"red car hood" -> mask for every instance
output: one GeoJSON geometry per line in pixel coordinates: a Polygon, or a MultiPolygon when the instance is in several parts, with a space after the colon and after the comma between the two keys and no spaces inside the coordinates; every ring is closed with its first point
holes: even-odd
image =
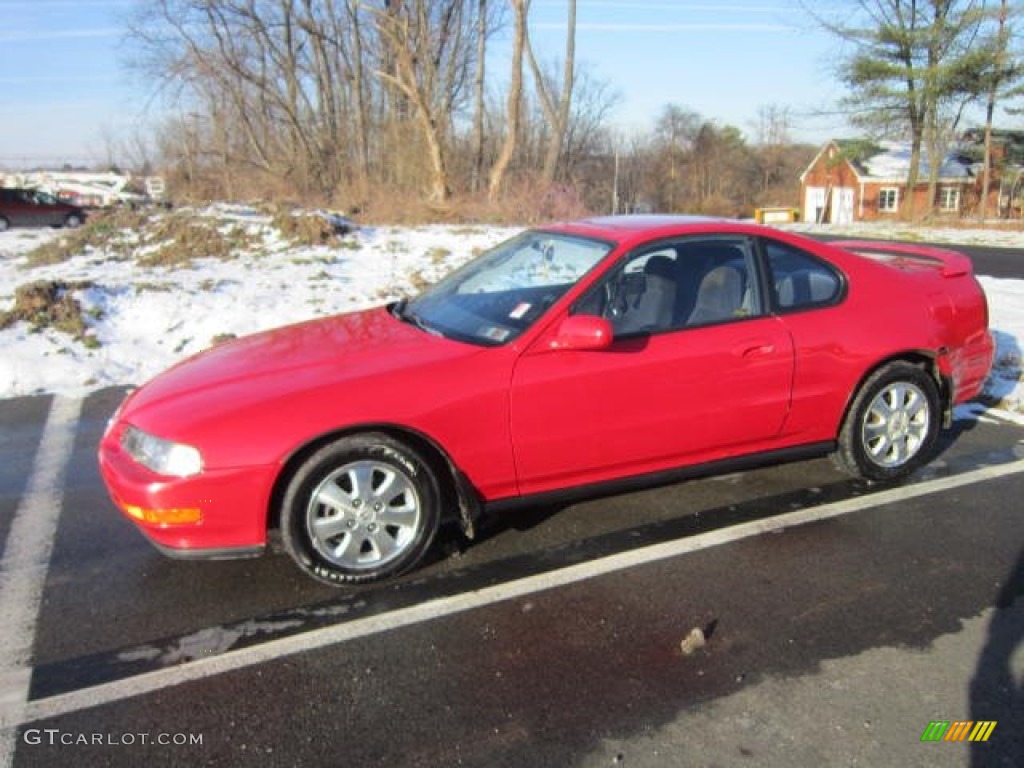
{"type": "Polygon", "coordinates": [[[417,369],[479,352],[480,348],[435,336],[395,319],[384,307],[373,310],[329,317],[260,333],[217,346],[185,360],[162,373],[133,394],[122,409],[121,418],[169,437],[189,431],[188,425],[207,420],[211,415],[292,398],[304,392],[398,370],[412,376],[417,369]]]}

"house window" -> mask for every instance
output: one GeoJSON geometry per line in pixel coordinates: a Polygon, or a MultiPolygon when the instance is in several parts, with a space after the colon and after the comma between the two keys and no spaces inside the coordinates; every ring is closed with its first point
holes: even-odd
{"type": "Polygon", "coordinates": [[[957,187],[941,187],[938,191],[938,200],[940,211],[951,212],[958,211],[960,202],[960,189],[957,187]]]}
{"type": "Polygon", "coordinates": [[[878,210],[884,212],[896,212],[898,209],[898,204],[899,192],[898,188],[891,187],[889,188],[883,188],[879,190],[878,199],[878,210]]]}

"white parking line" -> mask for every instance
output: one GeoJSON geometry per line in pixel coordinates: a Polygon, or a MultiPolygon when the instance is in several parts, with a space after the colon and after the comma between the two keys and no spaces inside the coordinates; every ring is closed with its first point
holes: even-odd
{"type": "Polygon", "coordinates": [[[4,649],[0,663],[0,706],[3,710],[0,737],[0,766],[6,767],[12,764],[15,745],[14,726],[22,722],[25,715],[32,669],[30,665],[39,608],[61,509],[64,473],[72,452],[82,401],[58,396],[53,399],[24,496],[13,519],[0,565],[0,648],[4,649]]]}
{"type": "Polygon", "coordinates": [[[1022,426],[1024,426],[1024,413],[1023,413],[996,408],[991,408],[984,412],[1006,422],[1022,426]]]}
{"type": "Polygon", "coordinates": [[[352,640],[405,627],[567,585],[596,577],[759,535],[771,531],[818,521],[1024,472],[1024,459],[1007,464],[979,469],[956,476],[934,480],[810,508],[633,550],[475,591],[437,599],[394,611],[267,642],[262,644],[100,685],[30,702],[16,709],[4,705],[0,713],[0,725],[6,728],[55,717],[149,693],[166,688],[352,640]]]}

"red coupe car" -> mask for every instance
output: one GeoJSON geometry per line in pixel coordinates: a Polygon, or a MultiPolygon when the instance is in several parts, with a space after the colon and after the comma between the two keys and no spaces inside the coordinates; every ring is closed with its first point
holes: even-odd
{"type": "Polygon", "coordinates": [[[99,449],[100,468],[114,500],[162,552],[184,558],[247,556],[264,550],[269,528],[280,526],[285,547],[303,570],[327,584],[355,584],[394,576],[421,561],[443,520],[456,520],[471,537],[475,518],[485,509],[557,495],[598,492],[828,453],[848,472],[879,480],[899,478],[929,460],[954,406],[979,394],[993,356],[986,301],[966,257],[948,250],[870,242],[820,243],[765,227],[705,218],[632,216],[596,218],[527,231],[483,254],[416,298],[363,312],[324,318],[232,341],[185,360],[130,395],[113,418],[99,449]]]}

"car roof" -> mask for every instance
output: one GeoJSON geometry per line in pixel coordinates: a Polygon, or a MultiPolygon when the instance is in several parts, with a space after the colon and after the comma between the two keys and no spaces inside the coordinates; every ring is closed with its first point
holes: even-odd
{"type": "Polygon", "coordinates": [[[726,232],[745,231],[758,228],[754,225],[732,219],[693,215],[649,214],[629,214],[591,217],[572,221],[564,221],[542,228],[620,242],[627,242],[637,240],[684,233],[688,231],[697,232],[713,231],[719,226],[726,232]]]}

